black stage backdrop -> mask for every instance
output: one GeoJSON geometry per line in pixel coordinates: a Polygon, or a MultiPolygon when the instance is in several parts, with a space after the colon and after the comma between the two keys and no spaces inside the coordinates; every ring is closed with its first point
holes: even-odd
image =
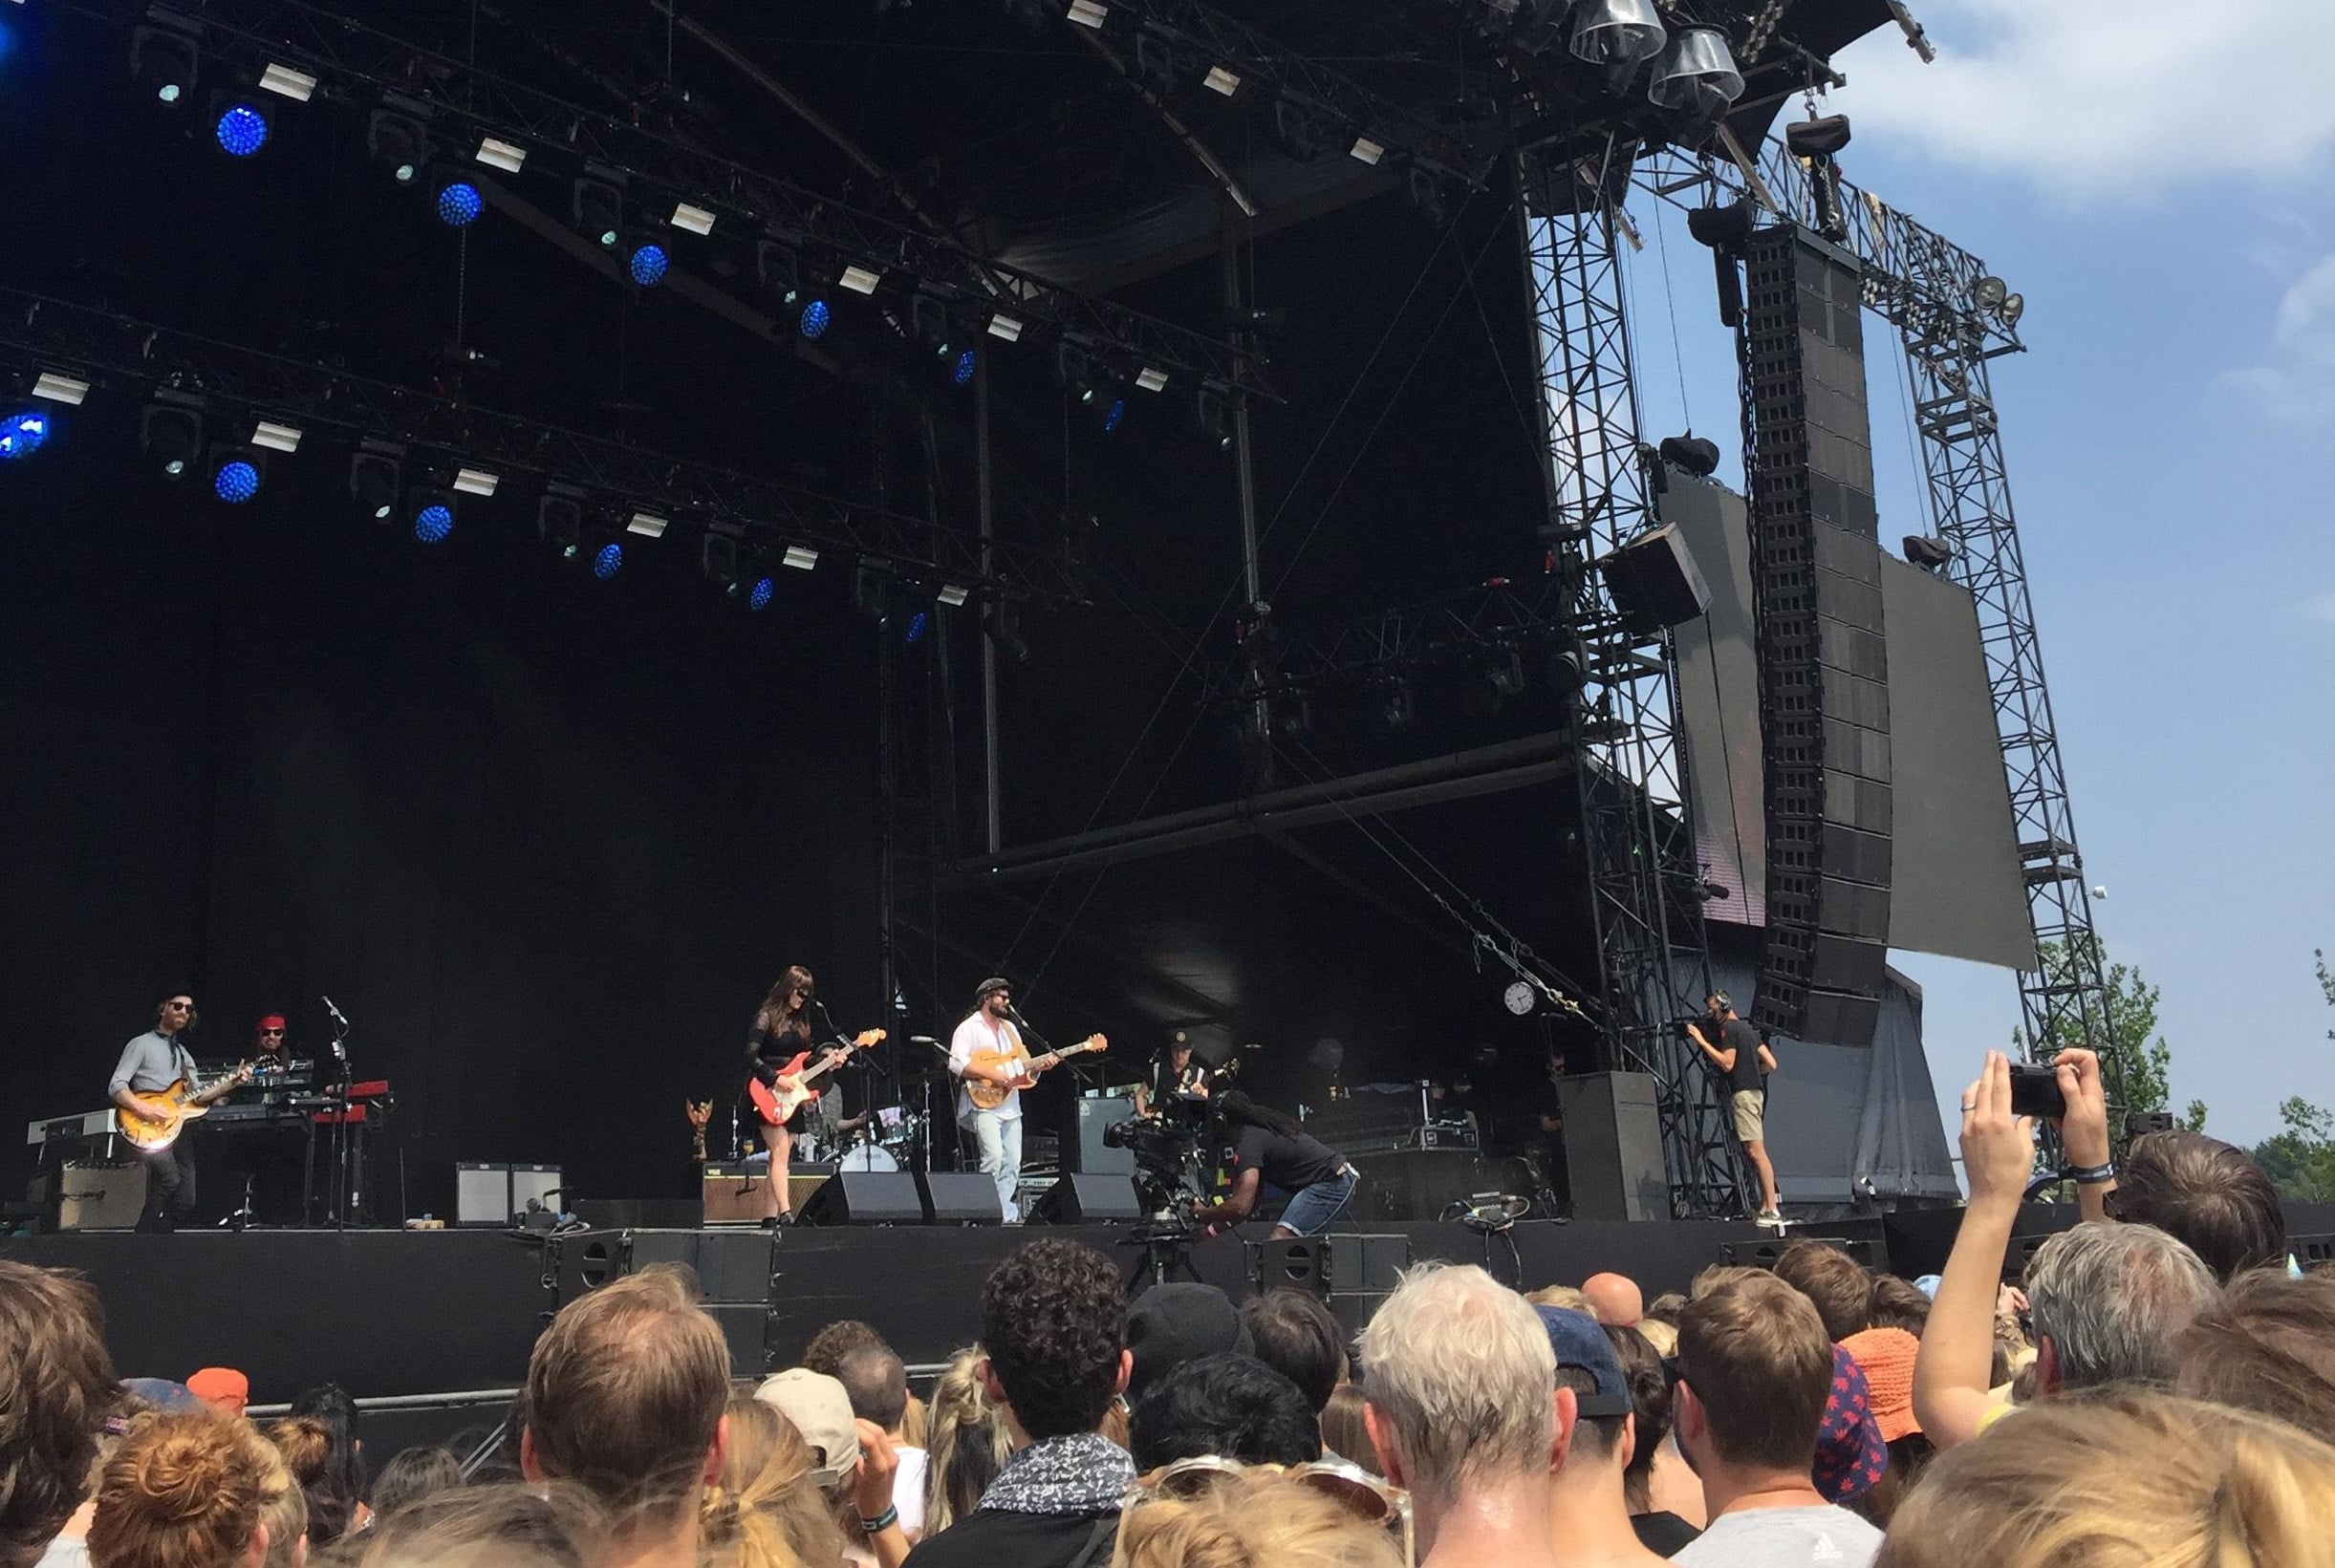
{"type": "Polygon", "coordinates": [[[0,478],[10,545],[0,595],[9,677],[0,686],[0,970],[15,1062],[0,1091],[10,1122],[99,1106],[117,1050],[173,987],[192,987],[205,1018],[193,1043],[203,1057],[235,1056],[260,1012],[286,1012],[299,1055],[326,1047],[325,994],[351,1015],[357,1074],[395,1085],[413,1211],[445,1213],[454,1160],[561,1159],[583,1193],[685,1192],[690,1180],[681,1097],[735,1090],[739,1046],[762,988],[789,960],[812,965],[842,1019],[875,1012],[873,626],[843,603],[844,582],[798,578],[764,618],[720,605],[692,568],[636,549],[620,582],[602,584],[538,546],[526,520],[476,508],[440,548],[351,519],[336,462],[302,492],[231,508],[128,472],[135,424],[115,430],[94,402],[39,457],[0,478]]]}

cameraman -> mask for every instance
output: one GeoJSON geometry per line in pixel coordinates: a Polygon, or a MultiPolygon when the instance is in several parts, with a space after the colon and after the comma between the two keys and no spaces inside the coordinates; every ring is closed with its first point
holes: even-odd
{"type": "Polygon", "coordinates": [[[1344,1157],[1308,1135],[1294,1119],[1282,1112],[1254,1104],[1244,1092],[1227,1092],[1217,1100],[1232,1143],[1231,1162],[1236,1172],[1231,1191],[1223,1200],[1197,1208],[1192,1218],[1197,1226],[1235,1225],[1252,1214],[1265,1181],[1292,1193],[1270,1237],[1276,1239],[1320,1235],[1350,1202],[1359,1175],[1344,1157]]]}

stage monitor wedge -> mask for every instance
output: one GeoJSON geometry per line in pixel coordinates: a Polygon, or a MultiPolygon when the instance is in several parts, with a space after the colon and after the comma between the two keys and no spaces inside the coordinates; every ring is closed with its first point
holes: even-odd
{"type": "Polygon", "coordinates": [[[1862,344],[1862,270],[1854,257],[1801,226],[1785,224],[1756,230],[1745,248],[1747,300],[1739,341],[1745,389],[1752,588],[1759,676],[1767,856],[1764,932],[1753,1021],[1768,1033],[1823,1043],[1870,1045],[1877,1021],[1890,929],[1893,814],[1888,651],[1862,344]]]}

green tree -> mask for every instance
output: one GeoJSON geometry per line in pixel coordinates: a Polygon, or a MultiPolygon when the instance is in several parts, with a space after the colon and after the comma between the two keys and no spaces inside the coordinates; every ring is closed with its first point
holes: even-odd
{"type": "MultiPolygon", "coordinates": [[[[2286,1199],[2302,1201],[2335,1201],[2335,1113],[2295,1096],[2281,1105],[2281,1115],[2285,1130],[2258,1146],[2251,1153],[2286,1199]]],[[[2330,972],[2323,951],[2314,950],[2314,974],[2328,1006],[2335,1009],[2335,973],[2330,972]]],[[[2328,1029],[2326,1038],[2335,1042],[2335,1028],[2328,1029]]]]}
{"type": "MultiPolygon", "coordinates": [[[[2108,996],[2110,1044],[2115,1057],[2108,1085],[2127,1112],[2170,1110],[2172,1052],[2158,1026],[2159,988],[2148,983],[2136,967],[2115,962],[2105,962],[2105,980],[2108,996]]],[[[2047,983],[2074,983],[2087,978],[2091,965],[2071,960],[2071,952],[2101,954],[2096,937],[2084,938],[2089,950],[2062,943],[2043,943],[2039,950],[2040,968],[2047,983]]],[[[2014,1050],[2036,1062],[2050,1062],[2061,1048],[2086,1043],[2072,1032],[2049,1029],[2037,1050],[2029,1053],[2023,1030],[2014,1030],[2014,1050]]],[[[2180,1121],[2193,1130],[2202,1130],[2208,1111],[2203,1101],[2191,1100],[2180,1121]]]]}

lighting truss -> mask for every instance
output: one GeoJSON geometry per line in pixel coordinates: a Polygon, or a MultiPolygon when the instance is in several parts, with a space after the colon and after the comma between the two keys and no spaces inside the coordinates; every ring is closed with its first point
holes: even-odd
{"type": "MultiPolygon", "coordinates": [[[[708,214],[727,232],[776,237],[832,249],[839,259],[877,273],[905,273],[950,301],[1006,311],[1023,323],[1043,323],[1109,346],[1140,362],[1273,399],[1278,397],[1256,355],[1239,356],[1229,343],[1052,284],[970,251],[950,240],[861,211],[639,126],[594,112],[295,0],[184,0],[172,9],[203,23],[205,49],[290,62],[319,78],[321,98],[356,86],[397,95],[427,106],[434,134],[470,141],[486,135],[530,149],[529,174],[547,168],[573,177],[588,162],[624,176],[632,187],[657,187],[708,214]]],[[[114,10],[98,0],[60,0],[66,8],[112,23],[114,10]]]]}
{"type": "Polygon", "coordinates": [[[1140,32],[1167,40],[1192,55],[1192,88],[1200,87],[1205,70],[1223,66],[1239,78],[1240,93],[1278,97],[1368,137],[1376,143],[1481,189],[1497,150],[1496,139],[1487,135],[1480,142],[1464,140],[1425,120],[1414,110],[1379,95],[1325,65],[1294,54],[1242,22],[1196,0],[1110,0],[1110,11],[1129,13],[1140,32]]]}
{"type": "MultiPolygon", "coordinates": [[[[1267,655],[1262,695],[1276,698],[1339,688],[1361,689],[1386,685],[1425,673],[1472,668],[1493,654],[1568,645],[1578,631],[1568,617],[1570,604],[1552,575],[1521,585],[1500,582],[1423,604],[1395,608],[1339,623],[1312,634],[1281,635],[1267,655]]],[[[1202,702],[1212,706],[1243,705],[1259,694],[1247,656],[1215,663],[1203,677],[1202,702]]]]}
{"type": "MultiPolygon", "coordinates": [[[[2035,939],[2065,951],[2058,968],[2021,972],[2024,1040],[2032,1052],[2078,1042],[2098,1053],[2110,1107],[2124,1105],[2124,1064],[2111,1028],[2110,1002],[2046,683],[1990,384],[1991,360],[2024,349],[2013,325],[1977,304],[1977,282],[1990,273],[1980,259],[1872,195],[1842,180],[1837,208],[1846,231],[1840,242],[1864,263],[1864,302],[1899,330],[1912,375],[1913,403],[1936,531],[1954,549],[1946,570],[1974,596],[2035,939]]],[[[1666,200],[1692,206],[1715,196],[1750,193],[1767,209],[1815,227],[1820,222],[1817,178],[1807,162],[1772,144],[1755,172],[1728,161],[1701,162],[1674,155],[1640,165],[1639,182],[1666,200]]]]}
{"type": "Polygon", "coordinates": [[[1665,882],[1697,870],[1677,728],[1676,655],[1670,632],[1629,634],[1593,562],[1654,522],[1648,478],[1641,462],[1621,263],[1619,212],[1600,199],[1568,213],[1523,220],[1547,451],[1543,474],[1550,501],[1546,535],[1571,599],[1570,619],[1626,643],[1629,658],[1598,660],[1591,678],[1611,725],[1574,725],[1576,779],[1602,981],[1604,1042],[1611,1063],[1654,1077],[1674,1212],[1680,1215],[1738,1214],[1748,1209],[1746,1173],[1726,1122],[1723,1088],[1676,1023],[1709,986],[1708,953],[1698,900],[1670,898],[1665,882]]]}
{"type": "Polygon", "coordinates": [[[144,398],[158,386],[193,394],[314,435],[328,430],[349,440],[387,439],[494,478],[503,489],[521,478],[575,486],[595,505],[664,518],[680,515],[735,525],[777,552],[792,546],[884,565],[904,579],[974,586],[983,598],[1065,603],[1083,598],[1065,557],[1034,547],[980,539],[926,520],[462,403],[397,384],[378,381],[15,290],[0,290],[0,364],[20,370],[63,366],[83,379],[144,398]]]}

